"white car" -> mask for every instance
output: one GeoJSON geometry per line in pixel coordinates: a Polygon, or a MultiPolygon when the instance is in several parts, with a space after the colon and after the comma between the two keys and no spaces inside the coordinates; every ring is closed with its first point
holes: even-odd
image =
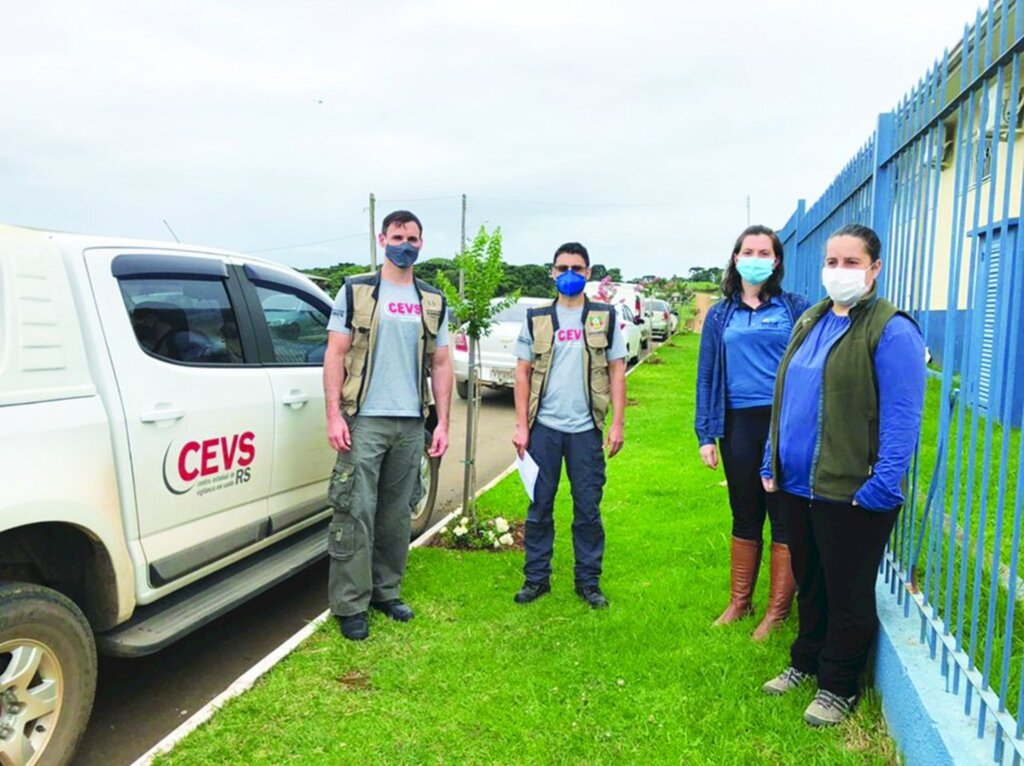
{"type": "MultiPolygon", "coordinates": [[[[510,389],[514,387],[517,362],[515,344],[529,308],[551,304],[551,299],[526,297],[495,315],[490,334],[480,339],[478,376],[481,386],[497,389],[510,389]]],[[[464,400],[469,397],[469,383],[468,336],[461,330],[454,335],[453,352],[453,363],[457,395],[464,400]]]]}
{"type": "MultiPolygon", "coordinates": [[[[514,387],[518,359],[515,353],[515,344],[529,308],[550,304],[551,300],[544,298],[521,298],[517,303],[505,309],[496,316],[490,334],[480,340],[479,380],[481,385],[493,389],[510,389],[514,387]]],[[[464,400],[469,397],[468,369],[468,337],[463,331],[454,334],[453,363],[457,395],[464,400]]],[[[621,329],[625,335],[627,350],[627,363],[638,361],[642,343],[640,328],[628,306],[618,305],[616,309],[621,329]]]]}
{"type": "Polygon", "coordinates": [[[641,329],[641,325],[636,323],[635,316],[630,308],[624,304],[619,304],[615,309],[621,330],[625,336],[627,351],[626,364],[632,364],[638,362],[641,349],[643,345],[641,329]]]}

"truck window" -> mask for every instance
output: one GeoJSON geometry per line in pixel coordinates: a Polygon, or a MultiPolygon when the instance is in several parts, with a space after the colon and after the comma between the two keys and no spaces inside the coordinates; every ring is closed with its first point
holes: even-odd
{"type": "Polygon", "coordinates": [[[269,331],[276,363],[289,365],[322,364],[327,340],[328,315],[318,301],[305,297],[297,291],[264,284],[255,286],[269,331]]]}
{"type": "Polygon", "coordinates": [[[142,278],[119,280],[119,285],[134,332],[141,348],[151,355],[173,362],[201,365],[208,364],[242,364],[243,357],[236,316],[229,299],[224,282],[219,279],[142,278]]]}

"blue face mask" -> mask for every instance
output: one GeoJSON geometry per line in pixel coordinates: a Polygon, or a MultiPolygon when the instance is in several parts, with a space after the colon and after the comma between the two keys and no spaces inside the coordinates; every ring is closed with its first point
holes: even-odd
{"type": "Polygon", "coordinates": [[[388,244],[385,248],[385,256],[397,267],[401,269],[406,269],[413,265],[417,259],[419,254],[419,248],[408,242],[397,245],[388,244]]]}
{"type": "Polygon", "coordinates": [[[575,296],[582,292],[586,284],[586,279],[583,275],[568,271],[559,275],[555,281],[558,292],[569,297],[575,296]]]}
{"type": "Polygon", "coordinates": [[[742,256],[737,258],[736,265],[737,271],[744,280],[753,285],[759,285],[765,282],[771,277],[775,267],[773,259],[762,258],[751,256],[742,256]]]}

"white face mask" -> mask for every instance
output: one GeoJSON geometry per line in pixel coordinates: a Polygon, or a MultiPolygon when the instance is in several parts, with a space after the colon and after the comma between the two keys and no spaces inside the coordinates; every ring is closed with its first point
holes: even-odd
{"type": "Polygon", "coordinates": [[[861,299],[871,289],[867,283],[867,274],[869,270],[839,268],[835,267],[825,267],[822,271],[822,282],[829,296],[833,302],[841,306],[851,306],[861,299]]]}

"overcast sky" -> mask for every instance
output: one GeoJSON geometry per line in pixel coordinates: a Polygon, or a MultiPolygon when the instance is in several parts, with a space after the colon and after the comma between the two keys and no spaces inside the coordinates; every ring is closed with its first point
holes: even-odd
{"type": "Polygon", "coordinates": [[[180,0],[161,2],[0,2],[5,11],[0,29],[0,222],[108,235],[169,239],[165,218],[183,241],[246,251],[299,267],[369,261],[367,195],[378,197],[378,220],[391,209],[408,206],[425,220],[423,257],[450,256],[458,249],[461,193],[469,195],[468,228],[501,225],[509,262],[545,262],[560,242],[579,239],[598,262],[621,267],[626,275],[685,273],[691,265],[721,265],[746,221],[745,196],[750,195],[753,221],[781,227],[802,196],[811,204],[869,135],[880,111],[889,111],[946,47],[953,48],[978,8],[977,0],[634,2],[291,2],[180,0]]]}

